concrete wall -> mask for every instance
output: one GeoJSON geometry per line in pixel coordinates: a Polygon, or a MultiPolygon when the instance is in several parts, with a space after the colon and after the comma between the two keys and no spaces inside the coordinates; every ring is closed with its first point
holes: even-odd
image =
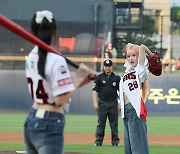
{"type": "Polygon", "coordinates": [[[32,104],[32,100],[29,94],[27,87],[27,85],[24,71],[2,71],[1,69],[0,76],[0,109],[2,110],[19,111],[17,110],[24,111],[29,109],[32,104]]]}
{"type": "Polygon", "coordinates": [[[180,61],[180,46],[178,42],[180,42],[180,35],[173,35],[172,37],[171,35],[173,42],[172,41],[173,51],[173,57],[177,59],[178,60],[179,59],[180,61]]]}
{"type": "MultiPolygon", "coordinates": [[[[179,79],[180,75],[171,74],[167,74],[160,77],[155,77],[149,74],[149,90],[150,90],[147,102],[146,103],[149,115],[180,115],[180,84],[179,79]]],[[[0,73],[0,110],[13,111],[28,111],[33,102],[29,94],[28,90],[24,71],[17,71],[1,70],[0,73]]],[[[92,87],[93,83],[91,82],[76,92],[76,94],[72,97],[72,101],[70,107],[70,114],[97,114],[93,108],[92,97],[92,87]]],[[[71,74],[74,76],[74,73],[71,74]]]]}
{"type": "Polygon", "coordinates": [[[10,19],[21,20],[30,20],[32,16],[36,11],[40,11],[46,9],[52,11],[57,20],[57,21],[70,22],[93,22],[94,20],[94,6],[95,4],[99,4],[99,17],[100,22],[106,21],[107,13],[111,13],[112,15],[112,0],[77,0],[52,0],[18,0],[14,1],[10,0],[0,0],[0,7],[1,13],[10,18],[10,19]]]}

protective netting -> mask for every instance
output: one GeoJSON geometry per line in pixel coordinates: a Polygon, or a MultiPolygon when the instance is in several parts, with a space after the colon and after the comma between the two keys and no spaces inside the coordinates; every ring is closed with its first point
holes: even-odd
{"type": "MultiPolygon", "coordinates": [[[[63,55],[74,56],[78,56],[99,57],[101,54],[102,46],[104,45],[104,35],[102,35],[103,37],[101,37],[95,36],[95,26],[93,22],[85,23],[81,22],[57,22],[57,31],[56,40],[53,44],[54,48],[55,48],[60,51],[63,55]]],[[[0,49],[0,56],[27,56],[29,52],[30,52],[34,45],[26,40],[8,30],[3,27],[0,26],[0,44],[1,42],[0,49]]],[[[24,61],[19,61],[15,60],[5,61],[0,60],[0,68],[3,69],[24,69],[24,61]]],[[[14,21],[25,29],[29,31],[30,31],[30,21],[18,20],[14,20],[14,21]]],[[[96,28],[97,28],[99,34],[103,33],[103,32],[105,28],[105,23],[99,23],[96,28]]]]}

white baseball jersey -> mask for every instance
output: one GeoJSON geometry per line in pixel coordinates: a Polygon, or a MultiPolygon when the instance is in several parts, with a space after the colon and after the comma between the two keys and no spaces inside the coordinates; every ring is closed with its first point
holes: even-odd
{"type": "Polygon", "coordinates": [[[28,56],[28,57],[26,61],[26,75],[28,83],[28,87],[29,91],[31,94],[34,101],[35,102],[42,104],[42,103],[46,103],[53,104],[54,102],[54,97],[61,94],[72,91],[75,89],[66,61],[62,56],[57,55],[53,53],[48,52],[45,67],[45,73],[46,79],[42,78],[38,73],[38,71],[37,66],[39,57],[38,54],[38,48],[39,47],[35,46],[28,56]]]}
{"type": "Polygon", "coordinates": [[[121,117],[124,118],[124,94],[122,93],[125,93],[129,100],[132,105],[136,111],[138,117],[140,117],[141,107],[141,100],[142,102],[141,95],[141,83],[145,81],[147,78],[148,71],[145,65],[141,65],[138,63],[136,67],[132,69],[131,67],[127,68],[121,79],[120,84],[120,93],[121,111],[121,117]]]}

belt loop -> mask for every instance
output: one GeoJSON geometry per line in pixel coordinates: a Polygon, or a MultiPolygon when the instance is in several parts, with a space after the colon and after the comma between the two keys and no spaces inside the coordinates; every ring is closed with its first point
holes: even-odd
{"type": "Polygon", "coordinates": [[[37,110],[32,107],[30,110],[30,112],[34,117],[35,115],[37,111],[37,110]]]}
{"type": "Polygon", "coordinates": [[[46,111],[45,114],[46,115],[43,117],[48,118],[50,117],[50,111],[46,111]]]}

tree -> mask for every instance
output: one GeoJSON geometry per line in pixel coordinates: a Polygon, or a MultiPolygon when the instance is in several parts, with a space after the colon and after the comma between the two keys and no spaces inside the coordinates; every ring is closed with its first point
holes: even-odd
{"type": "Polygon", "coordinates": [[[172,7],[171,10],[171,20],[172,22],[177,24],[180,25],[180,7],[172,7]]]}
{"type": "Polygon", "coordinates": [[[155,41],[154,41],[150,38],[152,38],[153,34],[157,32],[157,29],[155,25],[155,19],[154,21],[153,16],[145,15],[143,17],[142,28],[141,33],[132,33],[131,38],[131,42],[133,42],[135,44],[144,44],[152,51],[156,50],[156,44],[159,42],[155,41]]]}
{"type": "Polygon", "coordinates": [[[142,25],[142,33],[148,35],[152,36],[156,31],[157,33],[157,29],[155,25],[155,20],[153,16],[151,15],[143,15],[143,17],[142,22],[143,20],[142,25]]]}
{"type": "Polygon", "coordinates": [[[180,34],[180,7],[172,7],[171,10],[171,16],[172,26],[171,24],[172,28],[172,33],[175,34],[180,34]]]}

